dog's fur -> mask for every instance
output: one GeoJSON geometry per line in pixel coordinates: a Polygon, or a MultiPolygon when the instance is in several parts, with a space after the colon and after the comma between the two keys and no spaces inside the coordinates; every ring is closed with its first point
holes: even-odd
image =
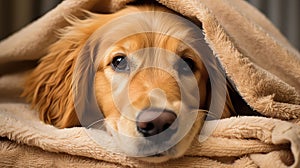
{"type": "MultiPolygon", "coordinates": [[[[94,34],[97,30],[107,24],[112,20],[125,15],[146,11],[154,11],[153,18],[149,18],[142,16],[138,19],[128,22],[124,21],[119,23],[118,27],[111,27],[111,31],[109,35],[104,35],[100,38],[113,38],[122,30],[129,31],[138,27],[149,26],[155,29],[160,29],[164,33],[148,32],[144,32],[131,35],[119,40],[107,49],[100,58],[95,58],[92,66],[97,65],[93,85],[98,105],[104,115],[106,124],[110,129],[125,135],[136,137],[142,137],[136,129],[136,123],[130,119],[136,117],[141,110],[151,107],[170,109],[179,115],[181,106],[188,106],[192,101],[183,100],[181,96],[181,91],[192,92],[198,92],[200,97],[199,108],[204,109],[209,106],[211,94],[210,86],[210,81],[206,66],[217,66],[214,61],[209,65],[204,65],[200,58],[204,57],[203,55],[199,57],[189,46],[184,44],[179,38],[193,40],[192,34],[187,26],[179,21],[170,20],[168,16],[154,13],[159,12],[175,13],[163,7],[151,6],[130,6],[120,11],[112,14],[89,14],[88,18],[82,20],[76,19],[71,20],[72,25],[64,29],[58,42],[51,46],[48,55],[43,58],[37,68],[32,72],[27,81],[23,95],[27,97],[34,107],[38,109],[41,119],[46,123],[51,124],[59,128],[73,127],[81,125],[80,120],[81,114],[76,113],[74,102],[74,97],[77,89],[81,89],[78,84],[82,75],[78,67],[82,69],[79,57],[86,57],[84,51],[88,50],[100,57],[97,52],[97,41],[100,37],[94,34]],[[170,52],[175,53],[181,57],[188,57],[195,62],[195,69],[192,76],[197,81],[197,88],[193,87],[182,90],[178,84],[176,76],[184,81],[188,81],[191,76],[179,76],[176,71],[165,71],[161,66],[166,67],[163,62],[170,62],[174,63],[179,59],[169,54],[163,57],[161,56],[164,52],[154,52],[154,55],[148,56],[152,64],[159,64],[160,68],[151,67],[145,68],[140,68],[141,64],[148,64],[144,61],[143,54],[139,54],[139,50],[146,48],[159,48],[170,52]],[[138,72],[133,75],[121,72],[116,72],[111,66],[112,59],[118,54],[125,55],[130,59],[131,63],[137,65],[138,72]],[[121,81],[129,81],[127,86],[128,90],[124,96],[134,109],[129,109],[120,102],[116,105],[115,98],[113,92],[124,87],[121,81]],[[162,98],[166,99],[165,105],[162,105],[162,98]],[[123,116],[124,112],[126,117],[123,116]]],[[[148,157],[147,161],[164,161],[170,158],[175,158],[183,155],[197,133],[199,133],[200,125],[200,118],[197,117],[195,123],[192,124],[192,128],[186,136],[176,145],[166,152],[160,157],[148,157]]],[[[227,94],[224,110],[222,117],[229,117],[233,110],[230,100],[227,94]]],[[[179,120],[179,126],[184,125],[183,121],[179,120]]],[[[133,142],[132,146],[137,145],[133,142]]]]}

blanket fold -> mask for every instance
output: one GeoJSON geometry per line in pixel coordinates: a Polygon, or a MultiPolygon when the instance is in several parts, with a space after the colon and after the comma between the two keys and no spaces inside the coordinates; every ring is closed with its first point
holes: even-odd
{"type": "MultiPolygon", "coordinates": [[[[235,161],[232,166],[244,166],[239,164],[240,162],[254,165],[255,162],[261,163],[260,157],[269,162],[274,158],[280,158],[275,162],[284,165],[292,165],[296,168],[300,163],[300,156],[299,152],[300,148],[300,127],[285,121],[260,117],[244,117],[236,118],[231,118],[225,119],[218,121],[210,121],[206,123],[205,127],[211,127],[218,123],[212,135],[202,142],[197,140],[193,144],[190,149],[186,154],[187,160],[181,159],[165,163],[162,165],[172,167],[176,165],[195,166],[190,164],[188,160],[199,161],[200,167],[206,164],[213,166],[228,166],[227,160],[235,161]],[[287,157],[281,158],[282,156],[287,155],[287,157]],[[268,153],[269,155],[263,154],[268,153]]],[[[109,152],[113,148],[117,148],[112,139],[106,132],[96,133],[103,138],[102,146],[92,140],[88,134],[95,133],[93,130],[80,127],[64,129],[58,129],[50,125],[46,125],[39,120],[35,111],[30,109],[28,105],[12,103],[10,104],[0,104],[1,113],[0,124],[1,128],[7,128],[0,130],[0,135],[14,141],[20,142],[25,145],[18,145],[6,140],[1,140],[2,150],[0,153],[1,158],[7,158],[7,148],[13,154],[21,159],[31,159],[36,156],[30,154],[25,156],[21,155],[24,149],[30,153],[43,153],[42,149],[31,148],[26,145],[33,146],[37,146],[46,151],[43,155],[47,157],[54,154],[48,152],[63,153],[74,155],[74,160],[77,155],[94,159],[89,159],[85,158],[78,162],[82,164],[83,160],[88,160],[86,164],[92,164],[95,159],[124,166],[135,167],[145,166],[147,164],[136,159],[127,157],[120,154],[109,152]]],[[[10,165],[14,160],[9,161],[3,159],[0,164],[10,165]]]]}
{"type": "Polygon", "coordinates": [[[282,34],[274,27],[270,21],[257,10],[246,2],[241,0],[201,0],[197,1],[189,0],[184,1],[176,0],[158,0],[158,2],[194,20],[195,19],[202,23],[205,39],[215,54],[240,97],[254,110],[261,114],[261,117],[242,116],[205,122],[202,131],[214,129],[210,137],[198,136],[184,157],[159,164],[150,164],[113,152],[118,150],[111,137],[105,131],[97,132],[92,129],[80,127],[61,129],[42,123],[39,119],[36,111],[31,109],[19,96],[22,91],[22,84],[29,71],[36,66],[35,60],[42,58],[47,52],[47,48],[57,40],[56,32],[69,24],[65,18],[71,16],[81,17],[83,10],[102,13],[108,13],[117,11],[133,0],[64,0],[61,4],[37,20],[6,39],[0,42],[0,138],[0,166],[61,167],[143,167],[151,165],[153,167],[293,167],[300,167],[300,53],[293,48],[282,34]],[[90,138],[88,134],[98,134],[103,137],[103,144],[99,145],[90,138]],[[9,66],[13,70],[6,70],[9,66]]]}

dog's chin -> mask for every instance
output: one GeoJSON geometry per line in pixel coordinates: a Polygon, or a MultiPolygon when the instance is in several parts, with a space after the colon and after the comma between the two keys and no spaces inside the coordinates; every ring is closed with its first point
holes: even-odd
{"type": "Polygon", "coordinates": [[[181,157],[185,153],[186,149],[176,149],[179,147],[175,146],[170,149],[164,152],[152,155],[145,157],[138,157],[137,159],[145,162],[154,163],[160,163],[165,162],[171,159],[175,159],[181,157]]]}
{"type": "Polygon", "coordinates": [[[158,153],[144,157],[137,157],[137,159],[142,160],[140,161],[155,163],[159,163],[167,161],[171,159],[175,159],[183,156],[184,154],[187,150],[191,144],[191,143],[194,138],[190,135],[184,138],[184,139],[174,146],[167,150],[160,153],[158,153]]]}
{"type": "MultiPolygon", "coordinates": [[[[132,158],[145,162],[154,163],[159,163],[168,161],[168,160],[177,158],[182,156],[186,150],[182,149],[178,149],[177,146],[175,146],[165,151],[162,151],[158,150],[157,153],[154,151],[143,151],[143,154],[140,153],[140,151],[137,151],[139,149],[132,149],[128,150],[128,148],[124,150],[124,147],[123,150],[119,151],[121,153],[119,154],[125,155],[132,158]],[[136,152],[132,152],[135,150],[136,152]]],[[[153,148],[156,148],[154,145],[153,148]]]]}
{"type": "Polygon", "coordinates": [[[163,154],[159,154],[147,157],[140,157],[136,159],[146,162],[153,163],[160,163],[165,162],[173,158],[175,158],[169,155],[166,155],[162,153],[163,154]]]}

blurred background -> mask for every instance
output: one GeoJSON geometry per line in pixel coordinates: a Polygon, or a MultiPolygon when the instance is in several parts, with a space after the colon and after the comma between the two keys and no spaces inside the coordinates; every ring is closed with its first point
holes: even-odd
{"type": "MultiPolygon", "coordinates": [[[[61,2],[63,0],[0,0],[0,40],[5,38],[34,20],[35,20],[41,16],[61,2]]],[[[250,3],[255,6],[267,16],[275,25],[288,39],[294,47],[300,50],[300,0],[246,0],[250,3]]]]}

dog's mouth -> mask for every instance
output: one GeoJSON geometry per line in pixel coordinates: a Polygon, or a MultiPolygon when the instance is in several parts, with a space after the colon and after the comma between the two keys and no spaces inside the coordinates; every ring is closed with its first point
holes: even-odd
{"type": "Polygon", "coordinates": [[[141,160],[142,161],[156,163],[160,163],[168,160],[173,158],[177,158],[178,156],[177,152],[176,151],[176,146],[175,146],[171,148],[166,151],[160,152],[161,153],[156,153],[151,155],[139,157],[137,159],[141,160]]]}
{"type": "Polygon", "coordinates": [[[172,155],[172,154],[174,151],[179,140],[177,140],[175,136],[170,140],[162,142],[155,142],[147,140],[144,141],[138,144],[136,144],[137,146],[138,151],[137,152],[137,157],[160,157],[172,155]]]}
{"type": "Polygon", "coordinates": [[[155,154],[148,157],[162,157],[166,155],[162,153],[158,153],[160,154],[155,154]]]}
{"type": "Polygon", "coordinates": [[[156,158],[163,157],[171,155],[172,152],[170,152],[174,150],[171,148],[165,151],[155,151],[157,152],[156,154],[154,150],[154,152],[151,152],[151,154],[143,156],[140,157],[151,158],[156,158]]]}
{"type": "Polygon", "coordinates": [[[170,158],[172,157],[171,153],[170,155],[168,151],[165,152],[161,153],[159,153],[152,155],[142,158],[142,160],[146,160],[144,161],[151,160],[162,159],[167,157],[170,158]]]}

